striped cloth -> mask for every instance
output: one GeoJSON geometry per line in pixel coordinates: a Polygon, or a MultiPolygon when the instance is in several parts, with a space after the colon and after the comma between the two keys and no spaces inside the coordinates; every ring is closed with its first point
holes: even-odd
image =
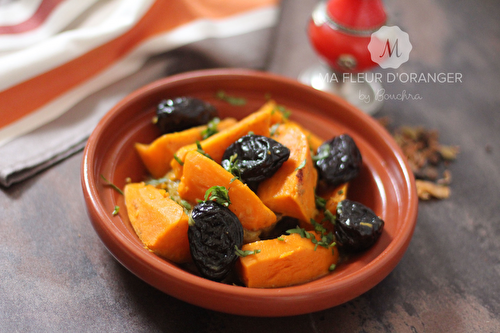
{"type": "Polygon", "coordinates": [[[8,0],[0,0],[0,183],[6,186],[26,178],[83,147],[86,139],[101,117],[118,101],[133,90],[156,79],[176,72],[207,67],[239,67],[260,68],[264,65],[272,28],[277,23],[278,0],[8,0]]]}

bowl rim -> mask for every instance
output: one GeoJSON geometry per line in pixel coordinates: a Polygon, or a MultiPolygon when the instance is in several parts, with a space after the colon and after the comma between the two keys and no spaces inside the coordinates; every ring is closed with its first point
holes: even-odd
{"type": "MultiPolygon", "coordinates": [[[[308,298],[317,293],[329,293],[361,282],[381,272],[382,278],[373,285],[374,286],[389,274],[401,259],[408,246],[413,234],[418,214],[418,201],[414,176],[401,150],[392,137],[377,121],[339,97],[319,91],[290,78],[263,71],[236,68],[222,69],[218,68],[192,71],[174,75],[157,80],[138,89],[125,97],[103,116],[90,136],[84,150],[81,166],[81,183],[87,210],[93,226],[101,240],[112,255],[123,265],[137,275],[129,266],[133,263],[161,275],[167,274],[166,279],[180,287],[200,291],[206,290],[218,293],[224,298],[242,297],[248,300],[272,300],[281,304],[308,298]],[[258,289],[229,285],[211,281],[192,274],[174,265],[158,257],[149,255],[137,250],[137,244],[133,244],[119,230],[114,224],[109,213],[98,199],[99,195],[97,188],[98,180],[92,170],[96,149],[109,121],[115,117],[123,107],[139,99],[146,93],[174,82],[195,79],[205,79],[213,77],[234,77],[255,78],[278,81],[282,84],[300,85],[302,89],[308,89],[316,93],[325,95],[337,104],[348,109],[365,122],[376,128],[383,142],[393,150],[404,180],[404,187],[409,196],[401,226],[388,246],[374,259],[359,269],[335,280],[335,286],[320,283],[270,289],[258,289]],[[393,265],[388,263],[396,261],[393,265]]],[[[246,315],[237,309],[231,312],[214,306],[215,310],[246,315]]],[[[304,313],[304,311],[291,311],[279,315],[294,315],[304,313]]],[[[250,315],[267,316],[264,312],[250,315]]],[[[153,281],[146,281],[161,290],[153,281]]],[[[199,306],[203,305],[189,300],[188,302],[199,306]]],[[[327,308],[323,306],[308,312],[327,308]]],[[[174,293],[174,297],[181,298],[174,293]]]]}

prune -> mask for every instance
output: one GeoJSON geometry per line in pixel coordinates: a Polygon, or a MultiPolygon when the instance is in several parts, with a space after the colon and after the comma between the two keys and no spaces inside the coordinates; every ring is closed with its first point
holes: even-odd
{"type": "Polygon", "coordinates": [[[315,160],[315,165],[318,171],[319,178],[323,180],[329,185],[336,186],[356,178],[359,173],[362,163],[362,157],[360,152],[353,139],[348,134],[342,134],[342,135],[335,137],[330,140],[325,142],[318,148],[315,160]]]}
{"type": "Polygon", "coordinates": [[[256,184],[272,176],[290,156],[290,151],[287,147],[272,139],[265,136],[250,134],[242,137],[232,144],[225,150],[221,164],[227,171],[232,167],[236,170],[236,174],[244,182],[248,184],[256,184]],[[231,156],[236,156],[235,159],[231,160],[231,156]],[[236,165],[231,166],[232,162],[236,165]]]}
{"type": "Polygon", "coordinates": [[[337,206],[337,220],[335,226],[335,233],[336,241],[340,244],[342,249],[352,252],[356,252],[365,250],[372,246],[377,241],[381,234],[384,227],[384,221],[375,214],[371,209],[360,203],[346,199],[340,202],[337,206]]]}
{"type": "Polygon", "coordinates": [[[188,238],[192,257],[195,264],[202,276],[211,280],[218,281],[222,281],[232,269],[238,257],[235,252],[235,246],[241,248],[243,241],[243,228],[237,216],[226,207],[214,201],[206,201],[198,204],[194,207],[191,216],[190,224],[188,230],[188,238]]]}
{"type": "Polygon", "coordinates": [[[163,100],[157,105],[156,116],[156,123],[162,134],[180,131],[196,126],[207,124],[212,119],[218,116],[218,112],[216,108],[209,103],[193,97],[178,97],[176,98],[163,100]]]}

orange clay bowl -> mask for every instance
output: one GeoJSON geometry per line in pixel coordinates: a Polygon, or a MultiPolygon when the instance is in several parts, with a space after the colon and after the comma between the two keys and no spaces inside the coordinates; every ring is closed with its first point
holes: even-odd
{"type": "Polygon", "coordinates": [[[195,305],[218,311],[249,316],[287,316],[313,312],[342,304],[366,292],[380,282],[394,269],[407,249],[416,224],[418,200],[413,176],[399,148],[388,132],[374,120],[338,97],[319,91],[287,78],[257,71],[234,69],[217,69],[191,72],[169,77],[150,84],[129,95],[105,115],[89,138],[83,156],[81,180],[89,216],[98,235],[111,254],[130,271],[149,284],[174,297],[195,305]],[[326,140],[341,133],[348,133],[356,142],[363,156],[363,165],[360,175],[350,185],[348,198],[364,203],[385,220],[385,227],[381,237],[371,249],[339,265],[330,275],[302,285],[273,289],[255,289],[213,282],[188,272],[174,264],[157,256],[145,249],[135,233],[127,217],[123,196],[109,186],[101,179],[101,175],[122,189],[128,176],[133,182],[143,181],[148,174],[134,148],[134,142],[149,143],[160,134],[151,121],[155,108],[160,99],[188,95],[208,101],[217,107],[221,118],[230,116],[239,119],[255,111],[270,97],[291,111],[291,118],[326,140]],[[216,98],[216,92],[221,90],[228,95],[247,98],[244,106],[235,106],[216,98]],[[111,216],[116,204],[121,208],[118,215],[111,216]]]}

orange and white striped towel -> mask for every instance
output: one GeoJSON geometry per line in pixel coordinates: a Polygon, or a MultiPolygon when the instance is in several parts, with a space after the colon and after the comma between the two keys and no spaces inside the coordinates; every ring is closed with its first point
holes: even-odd
{"type": "Polygon", "coordinates": [[[7,186],[28,176],[81,148],[93,128],[105,112],[128,93],[149,82],[176,71],[215,66],[261,67],[264,63],[271,34],[270,30],[277,22],[278,0],[18,0],[0,0],[0,183],[7,186]]]}

